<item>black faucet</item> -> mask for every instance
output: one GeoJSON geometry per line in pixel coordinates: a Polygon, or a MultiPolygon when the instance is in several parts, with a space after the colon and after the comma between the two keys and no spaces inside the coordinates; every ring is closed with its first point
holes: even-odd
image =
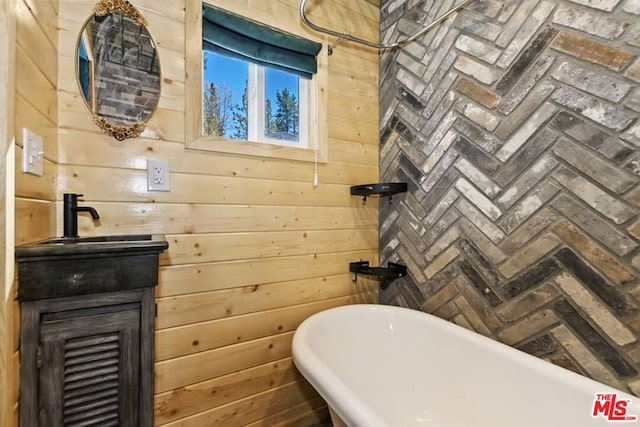
{"type": "Polygon", "coordinates": [[[82,194],[68,193],[64,193],[63,198],[63,238],[78,238],[78,231],[77,212],[89,212],[93,220],[96,221],[100,219],[98,212],[94,208],[85,206],[79,207],[77,206],[78,202],[78,198],[83,196],[82,194]]]}

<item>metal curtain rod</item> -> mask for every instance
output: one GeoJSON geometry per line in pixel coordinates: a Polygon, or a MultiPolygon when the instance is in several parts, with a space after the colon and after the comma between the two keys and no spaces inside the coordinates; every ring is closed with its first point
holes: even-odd
{"type": "Polygon", "coordinates": [[[350,35],[348,29],[342,33],[316,25],[308,19],[305,13],[305,6],[308,0],[300,0],[299,12],[302,20],[307,26],[316,31],[338,37],[338,40],[330,46],[330,53],[332,47],[339,42],[343,40],[347,40],[362,44],[371,47],[381,49],[390,49],[402,46],[415,40],[448,18],[452,14],[463,8],[475,0],[466,0],[451,9],[436,19],[417,33],[409,37],[390,44],[383,44],[369,41],[361,38],[355,37],[350,35]]]}

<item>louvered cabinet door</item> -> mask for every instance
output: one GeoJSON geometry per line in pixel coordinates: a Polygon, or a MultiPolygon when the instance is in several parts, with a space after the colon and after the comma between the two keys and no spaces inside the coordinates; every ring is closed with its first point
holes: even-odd
{"type": "Polygon", "coordinates": [[[154,301],[154,287],[140,289],[21,302],[20,379],[20,427],[105,426],[134,427],[153,427],[154,301]]]}
{"type": "Polygon", "coordinates": [[[140,310],[126,306],[120,307],[111,307],[107,313],[59,319],[55,314],[52,321],[48,321],[45,314],[40,331],[40,353],[41,363],[38,392],[39,419],[40,426],[64,427],[103,426],[139,427],[140,362],[139,358],[140,334],[140,310]]]}

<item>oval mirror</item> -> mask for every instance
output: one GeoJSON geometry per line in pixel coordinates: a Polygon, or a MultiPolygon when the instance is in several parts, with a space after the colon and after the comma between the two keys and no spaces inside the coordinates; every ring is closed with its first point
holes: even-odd
{"type": "Polygon", "coordinates": [[[146,21],[134,6],[123,0],[101,0],[94,8],[94,13],[85,23],[78,38],[76,53],[76,72],[79,88],[87,106],[92,113],[94,122],[105,133],[119,140],[136,137],[142,133],[158,105],[161,87],[159,61],[155,45],[146,27],[146,21]]]}

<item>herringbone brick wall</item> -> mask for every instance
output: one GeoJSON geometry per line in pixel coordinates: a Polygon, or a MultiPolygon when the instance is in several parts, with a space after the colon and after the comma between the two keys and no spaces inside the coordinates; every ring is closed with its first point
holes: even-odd
{"type": "MultiPolygon", "coordinates": [[[[386,302],[429,312],[607,384],[640,395],[640,125],[640,0],[479,0],[418,41],[382,55],[380,79],[381,125],[380,180],[408,182],[410,192],[389,204],[380,202],[380,262],[395,261],[408,265],[409,275],[397,281],[381,297],[386,302]]],[[[409,35],[451,7],[455,1],[388,0],[381,5],[381,39],[388,42],[409,35]]]]}

